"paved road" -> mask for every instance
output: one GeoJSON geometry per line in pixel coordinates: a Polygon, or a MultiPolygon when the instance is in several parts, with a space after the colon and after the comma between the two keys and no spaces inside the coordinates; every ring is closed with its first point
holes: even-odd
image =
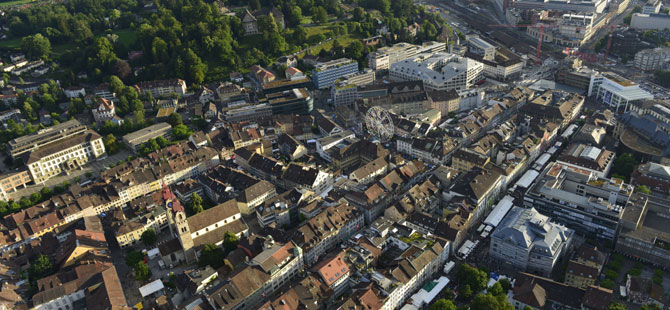
{"type": "Polygon", "coordinates": [[[75,177],[80,177],[82,181],[86,179],[85,174],[90,171],[93,175],[92,178],[97,178],[101,169],[108,167],[112,163],[116,164],[119,161],[124,160],[129,156],[133,155],[131,151],[125,149],[116,154],[100,160],[89,162],[82,168],[77,170],[71,171],[69,175],[59,175],[50,179],[42,184],[30,185],[27,187],[8,194],[8,198],[18,200],[25,196],[29,196],[33,193],[40,191],[43,187],[47,186],[52,187],[58,184],[61,184],[65,181],[72,183],[75,177]]]}

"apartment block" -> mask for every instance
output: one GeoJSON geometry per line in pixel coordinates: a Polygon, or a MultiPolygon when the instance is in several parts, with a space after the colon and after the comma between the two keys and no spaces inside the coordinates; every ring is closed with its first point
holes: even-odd
{"type": "Polygon", "coordinates": [[[186,93],[186,81],[179,79],[167,79],[169,80],[164,80],[144,81],[139,83],[134,86],[138,91],[138,93],[142,94],[151,93],[154,98],[170,97],[174,94],[180,97],[184,96],[186,93]]]}

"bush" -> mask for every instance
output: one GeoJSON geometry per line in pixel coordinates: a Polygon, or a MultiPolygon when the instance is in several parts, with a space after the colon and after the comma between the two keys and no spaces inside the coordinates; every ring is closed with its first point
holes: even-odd
{"type": "Polygon", "coordinates": [[[618,278],[618,273],[616,271],[612,270],[607,270],[605,273],[606,278],[613,280],[616,280],[617,276],[618,278]]]}
{"type": "Polygon", "coordinates": [[[608,289],[613,289],[615,285],[614,281],[613,281],[609,279],[606,279],[601,282],[601,286],[608,289]]]}

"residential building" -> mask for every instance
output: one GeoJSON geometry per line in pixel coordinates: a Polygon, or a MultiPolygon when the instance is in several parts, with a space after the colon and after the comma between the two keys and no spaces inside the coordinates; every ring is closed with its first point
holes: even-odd
{"type": "Polygon", "coordinates": [[[99,98],[96,105],[92,111],[93,116],[95,121],[99,124],[101,124],[109,120],[114,121],[120,126],[121,119],[116,116],[115,109],[113,101],[108,100],[103,98],[99,98]]]}
{"type": "Polygon", "coordinates": [[[54,309],[74,309],[74,304],[81,304],[90,309],[100,308],[107,309],[117,308],[122,309],[127,306],[126,301],[116,269],[111,263],[92,263],[78,266],[71,270],[60,271],[59,273],[40,279],[37,283],[37,293],[32,297],[33,309],[41,310],[54,309]]]}
{"type": "Polygon", "coordinates": [[[27,166],[33,180],[37,184],[41,184],[52,177],[69,170],[80,168],[88,162],[101,157],[105,154],[105,148],[101,136],[90,130],[86,132],[82,133],[41,146],[40,148],[32,151],[25,157],[24,162],[27,166]]]}
{"type": "Polygon", "coordinates": [[[316,168],[290,163],[282,175],[282,180],[285,185],[284,187],[288,189],[296,188],[309,190],[314,192],[318,195],[325,194],[330,188],[331,190],[334,180],[332,174],[316,168]]]}
{"type": "Polygon", "coordinates": [[[592,247],[588,245],[582,245],[575,253],[574,257],[569,262],[566,270],[565,279],[565,283],[569,285],[583,289],[586,289],[595,284],[605,263],[607,256],[605,253],[599,251],[597,247],[592,247]]]}
{"type": "Polygon", "coordinates": [[[460,148],[454,152],[452,158],[452,162],[451,166],[452,168],[462,172],[466,172],[474,167],[478,167],[483,169],[490,161],[490,157],[480,153],[474,151],[467,148],[460,148]]]}
{"type": "Polygon", "coordinates": [[[272,15],[272,16],[280,30],[284,28],[284,16],[280,9],[274,7],[270,8],[263,8],[255,11],[252,13],[246,8],[241,19],[244,31],[244,36],[260,34],[258,27],[257,22],[258,17],[272,15]]]}
{"type": "Polygon", "coordinates": [[[431,102],[431,108],[441,112],[440,113],[444,116],[448,116],[451,112],[455,113],[459,111],[460,101],[460,97],[455,90],[452,90],[447,92],[439,91],[434,91],[428,92],[428,96],[431,102]]]}
{"type": "Polygon", "coordinates": [[[373,275],[373,280],[390,294],[389,295],[381,309],[387,310],[396,309],[428,280],[433,278],[435,274],[439,272],[447,258],[448,247],[439,242],[435,242],[432,246],[421,249],[413,245],[408,247],[399,256],[397,260],[398,265],[392,267],[384,274],[373,275]]]}
{"type": "Polygon", "coordinates": [[[123,136],[123,142],[132,150],[136,153],[139,151],[140,147],[150,139],[154,139],[159,137],[163,137],[169,140],[171,139],[172,126],[167,123],[157,123],[146,128],[127,134],[123,136]]]}
{"type": "MultiPolygon", "coordinates": [[[[637,166],[631,175],[631,184],[635,186],[644,185],[653,192],[659,193],[663,195],[670,195],[670,166],[660,164],[652,162],[646,162],[648,163],[641,164],[637,166]]],[[[4,180],[0,179],[0,185],[3,185],[4,180]]]]}
{"type": "Polygon", "coordinates": [[[554,281],[550,279],[538,276],[528,273],[520,272],[516,276],[512,294],[510,300],[515,310],[522,310],[527,307],[537,310],[562,309],[571,310],[589,309],[594,310],[606,310],[614,298],[612,290],[591,286],[585,290],[554,281]]]}
{"type": "Polygon", "coordinates": [[[650,279],[628,274],[625,288],[626,290],[627,298],[635,304],[644,305],[652,303],[656,304],[663,310],[665,297],[663,286],[655,283],[650,279]]]}
{"type": "Polygon", "coordinates": [[[519,111],[534,118],[542,118],[560,124],[560,128],[566,128],[568,124],[576,119],[580,114],[585,100],[584,96],[557,90],[547,90],[520,108],[519,111]]]}
{"type": "Polygon", "coordinates": [[[306,147],[302,143],[292,136],[284,133],[277,138],[277,143],[279,147],[280,152],[284,155],[288,157],[292,161],[307,155],[308,151],[306,147]]]}
{"type": "Polygon", "coordinates": [[[376,180],[378,176],[379,176],[388,172],[390,166],[384,158],[380,157],[363,165],[349,174],[349,179],[359,184],[364,185],[368,184],[376,180]]]}
{"type": "Polygon", "coordinates": [[[98,85],[93,89],[93,95],[99,97],[109,100],[115,100],[116,98],[116,93],[111,90],[111,87],[109,83],[102,83],[98,85]]]}
{"type": "Polygon", "coordinates": [[[648,263],[666,268],[670,267],[670,249],[667,244],[670,244],[670,230],[668,227],[665,216],[667,213],[670,205],[670,201],[661,198],[635,193],[629,199],[624,209],[621,219],[620,229],[614,250],[627,256],[634,257],[648,263]]]}
{"type": "Polygon", "coordinates": [[[301,71],[298,69],[294,67],[289,67],[285,70],[285,74],[288,79],[292,81],[300,80],[305,79],[305,74],[301,71]]]}
{"type": "Polygon", "coordinates": [[[491,235],[491,241],[489,251],[489,255],[504,265],[508,264],[519,270],[549,277],[557,263],[567,251],[572,241],[574,231],[563,226],[550,222],[550,218],[539,213],[534,208],[526,209],[514,206],[491,235]]]}
{"type": "Polygon", "coordinates": [[[627,111],[630,103],[634,101],[649,99],[653,99],[653,95],[644,90],[636,83],[613,73],[602,73],[600,76],[601,81],[596,94],[596,100],[603,103],[616,111],[623,107],[623,111],[627,111]]]}
{"type": "Polygon", "coordinates": [[[343,257],[345,253],[339,252],[333,256],[325,258],[311,268],[314,272],[318,274],[323,282],[331,289],[334,291],[333,296],[340,296],[346,290],[349,288],[350,269],[343,257]]]}
{"type": "MultiPolygon", "coordinates": [[[[119,247],[123,249],[141,242],[142,234],[149,229],[153,229],[156,233],[160,233],[163,229],[167,228],[168,222],[166,209],[161,204],[152,211],[141,215],[135,218],[124,221],[117,226],[116,224],[114,230],[117,243],[119,247]]],[[[136,199],[142,199],[142,197],[136,199]]],[[[150,199],[152,197],[146,197],[150,199]]]]}
{"type": "Polygon", "coordinates": [[[304,266],[303,254],[303,250],[292,241],[289,241],[284,244],[276,243],[271,237],[265,240],[264,249],[261,253],[254,257],[248,264],[252,267],[260,268],[264,272],[270,276],[264,285],[266,294],[271,294],[295,278],[304,266]]]}
{"type": "Polygon", "coordinates": [[[255,210],[259,225],[262,227],[266,227],[274,223],[279,226],[288,225],[291,223],[291,217],[290,213],[297,208],[299,203],[303,202],[303,198],[307,196],[294,188],[279,195],[267,199],[263,201],[262,206],[258,206],[255,210]]]}
{"type": "Polygon", "coordinates": [[[467,89],[472,87],[482,78],[483,70],[483,64],[477,61],[459,56],[442,52],[430,54],[426,53],[392,64],[389,70],[391,78],[398,81],[404,81],[419,80],[423,81],[425,87],[429,90],[442,91],[467,89]]]}
{"type": "Polygon", "coordinates": [[[562,165],[575,167],[577,169],[585,170],[599,178],[605,178],[609,173],[613,164],[615,155],[614,152],[594,146],[587,145],[579,143],[571,143],[560,155],[557,160],[557,163],[562,165]]]}
{"type": "Polygon", "coordinates": [[[85,87],[77,86],[70,86],[63,89],[63,92],[66,97],[71,99],[74,98],[80,98],[86,96],[86,92],[84,88],[85,87]]]}
{"type": "Polygon", "coordinates": [[[275,81],[276,78],[274,74],[268,70],[262,67],[257,65],[253,65],[250,69],[250,74],[262,85],[264,85],[269,83],[275,81]]]}
{"type": "Polygon", "coordinates": [[[317,64],[313,71],[312,76],[314,84],[317,89],[324,89],[333,86],[335,81],[340,78],[354,73],[358,72],[358,63],[352,59],[342,58],[341,59],[333,60],[323,63],[317,64]]]}
{"type": "Polygon", "coordinates": [[[398,152],[409,155],[415,158],[418,158],[426,162],[435,164],[444,163],[449,157],[454,150],[456,150],[457,144],[453,139],[445,139],[442,141],[426,137],[420,138],[416,137],[412,138],[399,137],[397,141],[396,146],[398,152]]]}
{"type": "MultiPolygon", "coordinates": [[[[25,188],[27,184],[32,182],[33,180],[28,169],[19,169],[19,170],[7,172],[0,175],[0,195],[5,195],[8,193],[13,192],[20,188],[25,188]]],[[[3,199],[8,200],[6,197],[3,199]]]]}
{"type": "Polygon", "coordinates": [[[87,132],[87,127],[83,125],[77,120],[73,119],[44,129],[38,130],[36,133],[16,138],[8,142],[8,150],[10,155],[15,159],[26,153],[40,148],[48,144],[87,132]]]}
{"type": "Polygon", "coordinates": [[[312,266],[329,250],[338,244],[348,239],[364,226],[364,217],[355,207],[344,204],[338,204],[326,208],[297,228],[292,239],[296,244],[304,250],[304,254],[305,266],[312,266]]]}
{"type": "Polygon", "coordinates": [[[170,79],[166,80],[162,80],[146,81],[140,82],[134,86],[138,91],[138,93],[142,94],[151,93],[154,98],[159,98],[170,97],[174,94],[180,97],[184,96],[186,93],[186,81],[179,79],[170,79]]]}
{"type": "Polygon", "coordinates": [[[578,234],[588,238],[610,240],[614,240],[616,235],[623,208],[633,191],[632,186],[624,183],[622,180],[614,178],[608,179],[598,177],[593,173],[587,170],[557,163],[551,163],[544,170],[537,179],[536,183],[527,191],[524,200],[524,207],[533,207],[543,214],[551,216],[552,220],[562,224],[574,230],[578,234]]]}

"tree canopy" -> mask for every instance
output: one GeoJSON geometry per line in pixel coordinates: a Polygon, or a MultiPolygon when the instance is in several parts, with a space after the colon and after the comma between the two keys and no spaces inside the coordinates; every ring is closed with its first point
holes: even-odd
{"type": "Polygon", "coordinates": [[[49,39],[43,36],[39,32],[37,34],[24,37],[21,41],[21,50],[25,53],[28,58],[32,59],[43,58],[47,58],[51,51],[51,45],[49,39]]]}
{"type": "Polygon", "coordinates": [[[155,232],[154,229],[150,228],[143,233],[142,232],[141,238],[142,242],[147,246],[151,246],[155,244],[157,240],[157,237],[155,232]]]}

